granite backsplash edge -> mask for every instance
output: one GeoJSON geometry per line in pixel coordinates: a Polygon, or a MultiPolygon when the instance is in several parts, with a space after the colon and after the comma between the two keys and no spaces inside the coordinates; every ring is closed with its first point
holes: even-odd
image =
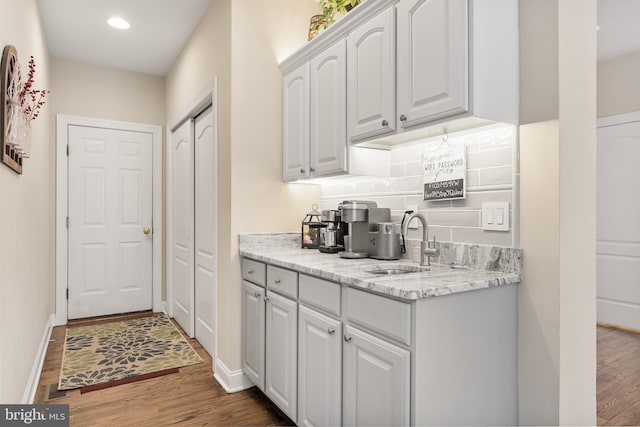
{"type": "MultiPolygon", "coordinates": [[[[519,248],[452,242],[437,242],[436,246],[440,252],[438,257],[432,258],[432,262],[445,265],[465,266],[474,269],[511,273],[520,275],[522,271],[523,251],[519,248]]],[[[263,250],[276,251],[283,251],[301,249],[300,238],[300,233],[248,233],[239,235],[239,251],[247,252],[263,250]]],[[[406,239],[407,252],[402,259],[417,261],[416,254],[420,246],[420,240],[406,239]]]]}

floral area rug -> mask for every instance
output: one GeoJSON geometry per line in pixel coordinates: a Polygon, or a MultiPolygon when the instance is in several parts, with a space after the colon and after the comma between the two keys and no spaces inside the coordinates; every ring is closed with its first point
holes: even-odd
{"type": "Polygon", "coordinates": [[[65,390],[114,381],[179,367],[202,363],[203,361],[166,315],[162,314],[148,317],[92,325],[67,328],[64,351],[58,389],[65,390]]]}

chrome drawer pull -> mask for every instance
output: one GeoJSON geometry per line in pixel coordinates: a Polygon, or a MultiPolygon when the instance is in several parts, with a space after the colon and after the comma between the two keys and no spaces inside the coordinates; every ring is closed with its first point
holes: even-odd
{"type": "Polygon", "coordinates": [[[328,334],[330,334],[330,335],[335,333],[336,330],[334,329],[336,328],[330,327],[328,329],[328,334]]]}

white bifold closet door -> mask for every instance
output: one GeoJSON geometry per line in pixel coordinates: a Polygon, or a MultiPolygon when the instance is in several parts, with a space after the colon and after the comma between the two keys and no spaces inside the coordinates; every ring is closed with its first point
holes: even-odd
{"type": "Polygon", "coordinates": [[[188,120],[172,133],[172,169],[171,173],[172,197],[172,247],[171,304],[173,317],[190,337],[194,337],[194,293],[194,236],[195,232],[194,213],[194,161],[193,120],[188,120]]]}
{"type": "Polygon", "coordinates": [[[217,163],[213,107],[209,108],[195,118],[195,256],[195,336],[208,353],[213,356],[214,340],[214,311],[215,262],[217,255],[215,249],[216,234],[215,220],[217,213],[216,189],[217,185],[217,163]]]}
{"type": "Polygon", "coordinates": [[[195,337],[212,356],[214,351],[214,323],[215,315],[214,296],[216,256],[215,241],[217,206],[216,190],[217,186],[217,164],[213,108],[209,107],[195,118],[187,121],[173,132],[172,139],[172,245],[172,312],[175,319],[190,337],[195,337]]]}

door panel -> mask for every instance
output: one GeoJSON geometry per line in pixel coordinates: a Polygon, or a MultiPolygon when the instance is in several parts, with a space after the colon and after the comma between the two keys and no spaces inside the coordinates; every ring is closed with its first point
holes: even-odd
{"type": "Polygon", "coordinates": [[[310,88],[311,92],[310,103],[310,165],[313,176],[329,175],[347,171],[346,144],[346,41],[342,40],[329,48],[323,53],[312,59],[310,66],[310,88]]]}
{"type": "Polygon", "coordinates": [[[297,414],[297,302],[273,293],[269,291],[266,306],[266,318],[265,393],[281,410],[295,422],[297,414]]]}
{"type": "Polygon", "coordinates": [[[598,129],[597,158],[597,321],[640,330],[640,198],[636,196],[640,193],[640,170],[637,166],[637,160],[640,156],[640,122],[636,122],[598,129]]]}
{"type": "Polygon", "coordinates": [[[285,76],[283,83],[283,181],[292,180],[310,176],[309,175],[309,64],[305,64],[298,69],[285,76]]]}
{"type": "Polygon", "coordinates": [[[347,115],[349,141],[356,141],[367,137],[389,133],[395,130],[396,94],[395,51],[395,9],[391,7],[352,32],[347,39],[347,50],[348,102],[347,115]]]}
{"type": "Polygon", "coordinates": [[[215,242],[217,237],[215,233],[215,219],[217,215],[216,197],[217,179],[217,161],[214,128],[213,108],[210,107],[195,119],[195,221],[195,267],[195,337],[210,355],[214,357],[214,328],[215,314],[214,309],[215,261],[215,242]]]}
{"type": "Polygon", "coordinates": [[[243,279],[242,284],[242,335],[243,339],[242,352],[242,365],[243,371],[250,381],[263,391],[265,390],[265,303],[265,290],[243,279]]]}
{"type": "Polygon", "coordinates": [[[342,371],[341,359],[342,355],[342,325],[340,321],[332,319],[300,304],[299,309],[299,356],[298,403],[299,425],[310,426],[335,426],[341,424],[341,415],[342,393],[341,389],[342,371]]]}
{"type": "Polygon", "coordinates": [[[410,353],[406,350],[379,339],[350,326],[345,326],[345,343],[343,347],[344,364],[343,369],[343,425],[382,426],[409,425],[410,418],[410,353]]]}
{"type": "Polygon", "coordinates": [[[152,228],[152,135],[147,133],[80,126],[69,126],[69,289],[68,318],[72,319],[152,309],[152,234],[144,234],[144,228],[152,228]]]}
{"type": "Polygon", "coordinates": [[[193,120],[188,120],[173,133],[171,138],[172,158],[171,184],[172,188],[172,274],[172,313],[175,319],[190,337],[194,337],[194,175],[193,120]]]}
{"type": "Polygon", "coordinates": [[[407,117],[402,123],[403,128],[429,121],[469,111],[467,4],[467,0],[403,0],[397,5],[398,19],[398,114],[407,117]]]}

